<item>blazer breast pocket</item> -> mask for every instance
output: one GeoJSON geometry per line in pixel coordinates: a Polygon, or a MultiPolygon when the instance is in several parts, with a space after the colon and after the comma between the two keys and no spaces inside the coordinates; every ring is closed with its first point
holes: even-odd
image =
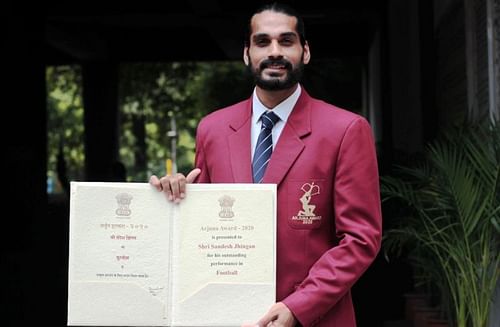
{"type": "Polygon", "coordinates": [[[296,181],[294,180],[288,181],[287,190],[287,221],[292,228],[299,229],[314,229],[319,228],[322,224],[322,220],[327,218],[325,215],[325,209],[328,202],[327,196],[328,192],[324,190],[325,184],[325,180],[319,179],[312,179],[308,180],[296,181]]]}

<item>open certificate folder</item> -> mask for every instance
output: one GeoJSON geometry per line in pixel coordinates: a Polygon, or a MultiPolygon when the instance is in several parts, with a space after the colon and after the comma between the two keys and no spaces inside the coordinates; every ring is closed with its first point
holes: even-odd
{"type": "Polygon", "coordinates": [[[164,193],[159,192],[147,183],[119,183],[71,182],[69,262],[68,325],[89,326],[237,326],[258,321],[275,301],[276,231],[276,184],[187,184],[186,198],[178,205],[167,201],[164,193]]]}

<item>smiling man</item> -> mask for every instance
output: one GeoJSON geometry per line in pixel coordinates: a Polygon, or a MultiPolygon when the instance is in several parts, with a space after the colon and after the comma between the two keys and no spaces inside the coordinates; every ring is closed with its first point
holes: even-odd
{"type": "Polygon", "coordinates": [[[185,196],[185,184],[193,182],[208,183],[275,183],[278,189],[277,224],[277,301],[256,324],[260,326],[327,326],[351,327],[356,325],[350,290],[353,285],[372,263],[379,251],[381,236],[381,219],[378,170],[374,142],[369,124],[363,117],[311,97],[300,84],[304,66],[310,62],[311,54],[305,35],[303,19],[290,7],[276,3],[262,7],[251,16],[242,59],[253,74],[256,84],[253,94],[249,99],[214,112],[201,120],[197,131],[195,168],[186,176],[179,174],[173,176],[151,177],[150,183],[165,194],[170,201],[180,202],[185,196]]]}

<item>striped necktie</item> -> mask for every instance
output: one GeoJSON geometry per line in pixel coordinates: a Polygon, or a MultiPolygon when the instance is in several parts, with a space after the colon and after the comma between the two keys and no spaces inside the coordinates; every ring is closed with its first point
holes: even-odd
{"type": "Polygon", "coordinates": [[[271,156],[273,146],[272,137],[272,129],[276,123],[280,119],[273,111],[268,111],[261,116],[261,120],[262,124],[260,133],[258,137],[257,143],[254,154],[252,166],[253,175],[253,179],[254,183],[261,183],[267,166],[271,156]]]}

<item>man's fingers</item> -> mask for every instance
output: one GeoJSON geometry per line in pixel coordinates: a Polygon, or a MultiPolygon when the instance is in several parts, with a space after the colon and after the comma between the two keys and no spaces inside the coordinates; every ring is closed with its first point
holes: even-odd
{"type": "Polygon", "coordinates": [[[185,198],[186,192],[186,184],[194,182],[201,172],[201,170],[202,169],[196,168],[191,171],[188,174],[185,178],[180,178],[179,181],[179,198],[181,199],[185,198]]]}
{"type": "Polygon", "coordinates": [[[160,179],[160,182],[163,192],[165,192],[166,196],[168,200],[172,201],[174,200],[171,185],[171,176],[165,176],[160,179]]]}
{"type": "Polygon", "coordinates": [[[193,183],[200,173],[201,173],[201,169],[197,168],[196,168],[191,171],[191,173],[190,171],[186,177],[186,182],[189,183],[193,183]]]}
{"type": "Polygon", "coordinates": [[[169,175],[159,178],[155,175],[152,175],[149,182],[159,191],[163,191],[169,201],[173,201],[179,203],[186,195],[186,184],[194,182],[201,172],[200,168],[194,168],[187,176],[187,177],[180,173],[173,175],[169,175]]]}
{"type": "Polygon", "coordinates": [[[266,327],[275,320],[276,320],[277,316],[276,313],[272,312],[272,310],[265,315],[265,316],[260,319],[256,325],[257,326],[262,327],[266,327]]]}
{"type": "Polygon", "coordinates": [[[159,191],[162,191],[162,186],[160,180],[156,175],[152,175],[150,178],[149,183],[153,186],[159,191]]]}
{"type": "Polygon", "coordinates": [[[291,327],[296,325],[296,320],[292,313],[286,305],[280,302],[274,304],[266,314],[258,321],[257,325],[260,327],[269,327],[273,326],[280,327],[291,327]]]}

